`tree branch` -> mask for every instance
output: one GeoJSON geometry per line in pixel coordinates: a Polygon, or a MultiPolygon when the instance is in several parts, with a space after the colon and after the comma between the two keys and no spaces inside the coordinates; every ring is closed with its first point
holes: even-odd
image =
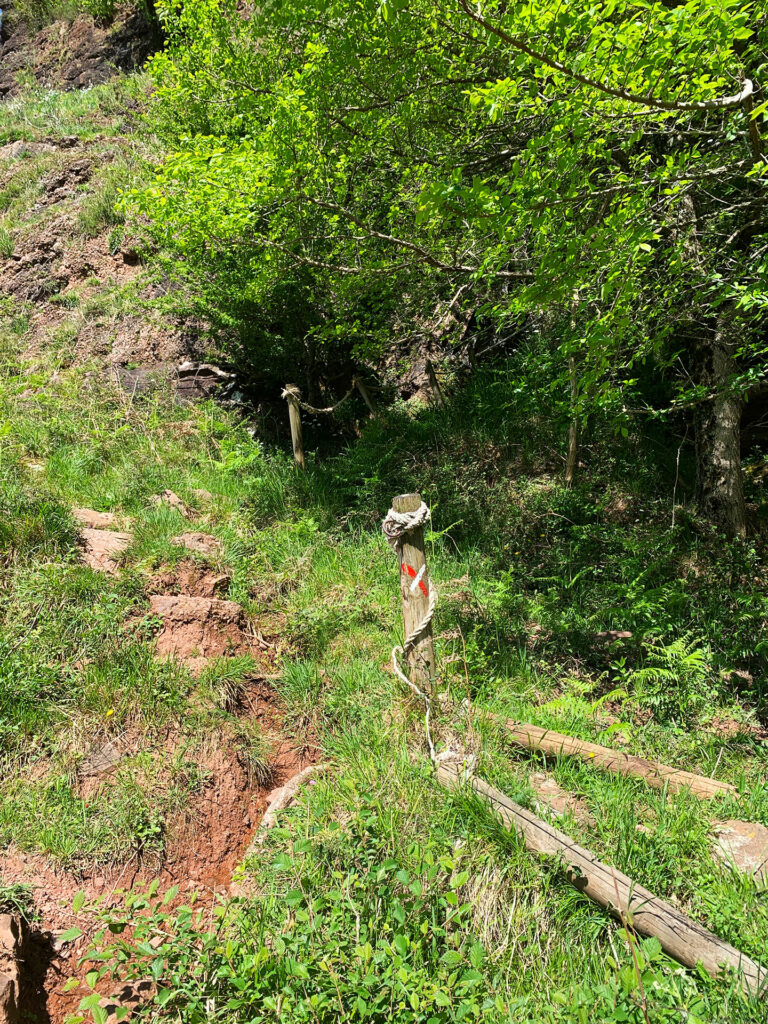
{"type": "Polygon", "coordinates": [[[489,21],[477,10],[473,10],[467,0],[459,0],[459,5],[467,16],[486,30],[504,41],[513,48],[526,54],[541,63],[588,87],[625,101],[666,110],[678,111],[713,110],[738,106],[744,104],[752,95],[754,90],[752,80],[745,79],[742,88],[738,94],[705,101],[684,101],[662,100],[652,96],[634,94],[623,88],[616,88],[583,75],[569,68],[546,54],[536,50],[519,37],[512,35],[502,28],[489,21]]]}

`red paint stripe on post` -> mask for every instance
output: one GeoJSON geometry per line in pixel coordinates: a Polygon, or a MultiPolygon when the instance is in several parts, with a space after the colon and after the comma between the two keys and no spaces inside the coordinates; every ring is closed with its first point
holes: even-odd
{"type": "MultiPolygon", "coordinates": [[[[411,566],[405,563],[401,563],[401,571],[406,572],[410,578],[415,579],[417,575],[416,570],[411,566]]],[[[423,581],[419,581],[419,587],[425,596],[428,596],[428,589],[426,585],[423,581]]]]}

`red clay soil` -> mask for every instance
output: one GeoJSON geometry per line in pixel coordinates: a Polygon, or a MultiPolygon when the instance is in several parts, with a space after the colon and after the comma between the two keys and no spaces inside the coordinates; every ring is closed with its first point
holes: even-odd
{"type": "Polygon", "coordinates": [[[208,598],[224,597],[228,587],[230,577],[226,574],[212,570],[194,562],[184,561],[172,570],[158,574],[153,580],[156,589],[167,595],[183,595],[208,598]]]}
{"type": "MultiPolygon", "coordinates": [[[[72,903],[79,890],[85,891],[87,902],[100,898],[105,906],[120,906],[120,892],[134,887],[142,888],[158,877],[161,893],[174,885],[181,887],[177,902],[187,902],[191,890],[198,894],[198,906],[203,906],[228,893],[234,870],[242,861],[267,806],[267,798],[274,788],[283,785],[313,760],[313,750],[300,750],[288,740],[278,740],[271,759],[269,781],[265,786],[252,777],[235,750],[228,746],[212,746],[200,759],[209,780],[173,827],[162,863],[153,866],[135,858],[124,864],[83,868],[79,873],[62,871],[43,856],[9,851],[0,856],[0,878],[31,884],[41,921],[37,942],[40,949],[40,963],[45,961],[45,975],[41,990],[45,1013],[42,1019],[59,1024],[76,1011],[80,999],[90,991],[83,985],[69,992],[62,991],[69,977],[83,977],[88,968],[77,965],[97,924],[89,913],[72,914],[72,903]],[[74,925],[82,929],[84,935],[69,945],[58,944],[55,936],[74,925]]],[[[280,724],[274,694],[263,681],[254,680],[247,685],[238,703],[241,712],[260,721],[269,730],[280,724]]]]}
{"type": "Polygon", "coordinates": [[[214,598],[168,595],[152,595],[150,599],[150,613],[162,619],[162,629],[157,638],[157,656],[164,659],[173,658],[179,660],[194,672],[200,672],[211,659],[239,654],[251,653],[253,644],[246,632],[246,623],[242,608],[234,602],[214,598]]]}

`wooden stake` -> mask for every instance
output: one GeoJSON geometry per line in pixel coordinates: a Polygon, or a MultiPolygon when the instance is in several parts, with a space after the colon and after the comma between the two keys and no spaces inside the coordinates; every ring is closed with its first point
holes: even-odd
{"type": "Polygon", "coordinates": [[[441,408],[445,408],[445,401],[433,366],[431,361],[428,357],[426,360],[426,369],[432,393],[436,404],[441,408]]]}
{"type": "Polygon", "coordinates": [[[360,378],[356,377],[355,380],[355,385],[363,398],[373,418],[377,417],[377,411],[376,406],[366,386],[360,378]]]}
{"type": "Polygon", "coordinates": [[[284,392],[288,404],[290,425],[293,449],[295,461],[302,469],[306,469],[306,465],[303,442],[300,408],[298,397],[298,388],[294,385],[286,385],[284,392]]]}
{"type": "Polygon", "coordinates": [[[584,741],[544,728],[507,719],[503,724],[512,743],[530,750],[539,750],[554,756],[572,756],[577,757],[595,766],[612,772],[640,777],[654,788],[661,789],[667,786],[674,792],[686,789],[701,800],[721,795],[738,795],[736,788],[730,784],[677,769],[637,756],[631,755],[589,742],[584,741]]]}
{"type": "MultiPolygon", "coordinates": [[[[559,856],[568,879],[575,887],[619,918],[626,926],[643,935],[657,937],[665,951],[687,967],[694,968],[699,963],[715,977],[725,965],[740,973],[743,986],[751,994],[765,996],[768,971],[760,965],[689,918],[676,907],[660,899],[618,870],[601,862],[595,855],[479,778],[474,778],[467,784],[486,800],[507,826],[521,835],[527,848],[537,854],[559,856]]],[[[457,764],[438,763],[437,772],[439,782],[451,789],[459,789],[463,785],[457,764]]]]}
{"type": "MultiPolygon", "coordinates": [[[[399,548],[401,593],[405,633],[406,637],[422,622],[428,610],[430,581],[426,571],[424,536],[423,527],[408,532],[399,548]]],[[[415,684],[429,686],[435,674],[435,660],[431,622],[409,656],[409,665],[412,679],[415,684]]],[[[421,506],[421,497],[419,493],[399,495],[393,499],[392,507],[395,512],[414,512],[421,506]]]]}

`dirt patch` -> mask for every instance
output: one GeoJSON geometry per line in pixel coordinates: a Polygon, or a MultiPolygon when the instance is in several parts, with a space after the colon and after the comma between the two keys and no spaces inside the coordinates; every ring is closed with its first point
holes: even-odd
{"type": "Polygon", "coordinates": [[[163,627],[157,639],[157,655],[162,658],[175,658],[183,662],[193,671],[201,671],[209,659],[253,652],[258,649],[246,632],[246,623],[242,608],[234,602],[210,598],[168,595],[155,595],[150,598],[150,613],[162,619],[163,627]]]}
{"type": "Polygon", "coordinates": [[[194,553],[209,557],[216,557],[221,555],[222,550],[219,541],[213,536],[198,532],[190,532],[171,539],[174,545],[181,546],[194,553]]]}
{"type": "Polygon", "coordinates": [[[42,182],[45,194],[38,204],[42,206],[49,206],[68,199],[75,193],[78,188],[89,181],[92,173],[91,163],[89,159],[79,159],[68,165],[50,172],[42,182]]]}
{"type": "Polygon", "coordinates": [[[182,595],[207,598],[225,597],[230,580],[229,575],[217,572],[195,563],[184,561],[173,570],[155,576],[153,582],[154,587],[167,595],[182,595]]]}
{"type": "Polygon", "coordinates": [[[40,235],[18,240],[13,254],[0,264],[0,292],[23,301],[37,302],[61,290],[67,280],[61,269],[61,260],[64,250],[64,245],[61,239],[60,224],[56,222],[40,235]]]}
{"type": "Polygon", "coordinates": [[[166,489],[151,498],[150,503],[155,506],[165,506],[175,509],[183,516],[189,518],[193,512],[186,503],[177,495],[172,490],[166,489]]]}
{"type": "Polygon", "coordinates": [[[536,795],[539,806],[542,811],[559,818],[571,813],[576,820],[583,824],[594,824],[586,803],[578,797],[562,789],[553,778],[543,773],[535,773],[530,776],[529,782],[531,787],[536,795]]]}
{"type": "MultiPolygon", "coordinates": [[[[92,238],[80,240],[68,248],[62,268],[62,274],[67,277],[70,285],[98,278],[99,286],[103,283],[124,283],[134,279],[140,271],[140,266],[131,249],[122,245],[116,246],[112,232],[106,231],[92,238]]],[[[97,291],[98,285],[80,289],[80,296],[85,297],[97,291]]]]}
{"type": "Polygon", "coordinates": [[[94,570],[112,574],[116,573],[120,567],[119,556],[126,550],[133,540],[133,535],[109,530],[85,528],[81,532],[81,538],[83,549],[83,561],[94,570]]]}

